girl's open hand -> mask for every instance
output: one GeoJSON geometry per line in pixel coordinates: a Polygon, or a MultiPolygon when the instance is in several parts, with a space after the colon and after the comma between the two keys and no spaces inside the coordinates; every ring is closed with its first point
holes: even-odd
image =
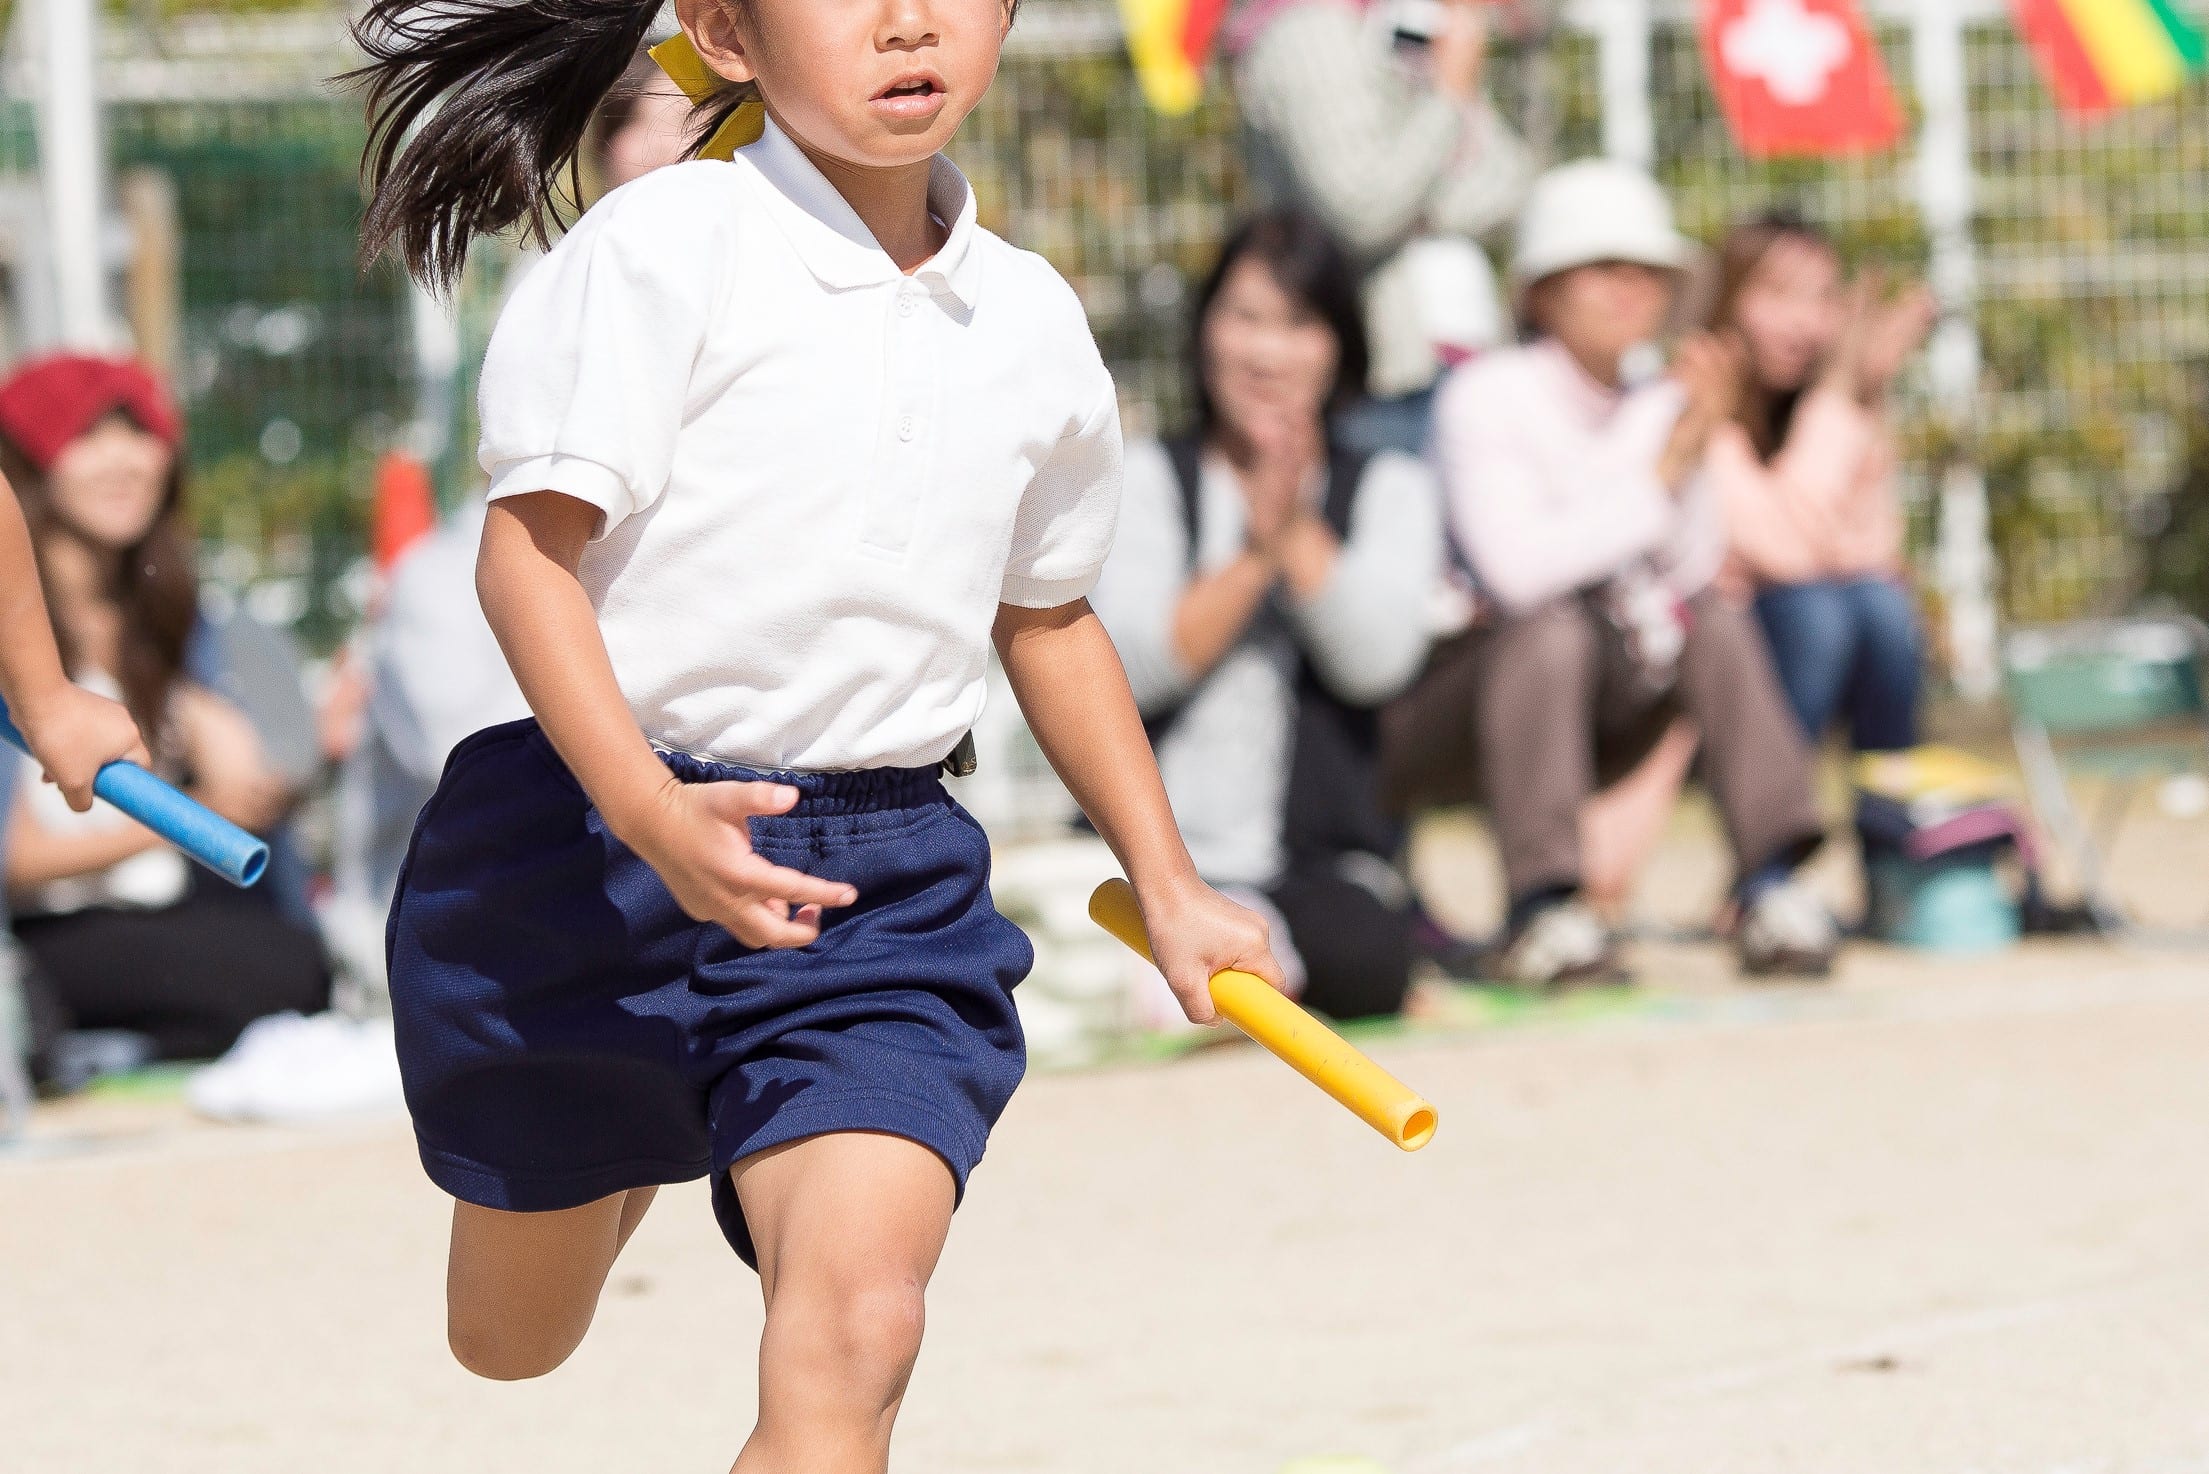
{"type": "Polygon", "coordinates": [[[750,817],[788,812],[800,796],[794,787],[770,782],[737,781],[688,784],[670,781],[641,833],[624,837],[661,877],[685,913],[697,921],[719,923],[743,944],[757,948],[797,948],[818,939],[823,908],[850,906],[858,892],[848,884],[822,880],[766,860],[753,847],[748,826],[750,817]]]}
{"type": "Polygon", "coordinates": [[[60,788],[71,808],[82,813],[93,803],[92,783],[100,769],[113,760],[127,760],[150,768],[152,761],[135,720],[122,705],[66,683],[18,713],[20,730],[48,779],[60,788]]]}
{"type": "Polygon", "coordinates": [[[1138,890],[1138,899],[1157,964],[1190,1020],[1198,1024],[1216,1023],[1218,1016],[1210,995],[1209,980],[1215,973],[1230,969],[1254,974],[1278,989],[1285,985],[1282,970],[1270,949],[1267,921],[1256,913],[1230,901],[1208,886],[1196,881],[1185,888],[1138,890]]]}

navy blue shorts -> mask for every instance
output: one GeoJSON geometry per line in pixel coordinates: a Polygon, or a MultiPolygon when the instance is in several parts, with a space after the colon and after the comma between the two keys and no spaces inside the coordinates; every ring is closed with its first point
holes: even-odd
{"type": "Polygon", "coordinates": [[[733,1163],[774,1145],[833,1131],[871,1131],[906,1137],[939,1153],[961,1189],[1024,1071],[1025,1046],[1010,992],[1034,960],[1026,936],[994,910],[988,890],[989,845],[978,823],[949,797],[933,769],[768,774],[671,753],[663,758],[683,782],[771,778],[802,791],[791,813],[750,820],[754,846],[767,860],[856,887],[856,904],[826,913],[819,939],[803,949],[755,949],[684,915],[656,873],[612,834],[533,719],[479,731],[456,748],[417,826],[389,921],[388,948],[399,1057],[423,1162],[432,1180],[461,1201],[520,1212],[572,1208],[629,1188],[713,1176],[714,1209],[729,1243],[751,1265],[757,1257],[727,1173],[733,1163]]]}

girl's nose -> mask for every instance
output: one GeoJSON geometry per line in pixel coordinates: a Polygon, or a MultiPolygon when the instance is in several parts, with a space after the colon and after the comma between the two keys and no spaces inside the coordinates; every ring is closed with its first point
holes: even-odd
{"type": "Polygon", "coordinates": [[[894,46],[910,46],[936,41],[937,35],[930,0],[882,0],[882,44],[894,46]]]}

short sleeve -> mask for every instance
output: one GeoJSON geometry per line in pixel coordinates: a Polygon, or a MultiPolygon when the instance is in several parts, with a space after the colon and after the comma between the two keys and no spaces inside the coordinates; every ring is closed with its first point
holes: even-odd
{"type": "Polygon", "coordinates": [[[1020,503],[1000,601],[1025,608],[1053,608],[1083,598],[1091,591],[1113,542],[1121,489],[1123,448],[1116,393],[1099,363],[1099,377],[1103,379],[1101,399],[1077,427],[1062,437],[1031,481],[1020,503]]]}
{"type": "Polygon", "coordinates": [[[580,499],[602,512],[597,537],[654,503],[665,489],[706,324],[714,320],[721,261],[728,255],[713,192],[700,190],[687,165],[661,170],[609,195],[516,285],[502,311],[485,359],[479,389],[480,463],[490,478],[490,499],[550,490],[580,499]]]}

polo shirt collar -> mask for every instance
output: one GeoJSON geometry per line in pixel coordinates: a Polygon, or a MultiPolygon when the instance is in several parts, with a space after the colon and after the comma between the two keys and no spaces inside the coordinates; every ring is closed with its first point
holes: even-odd
{"type": "MultiPolygon", "coordinates": [[[[770,185],[780,207],[775,212],[799,257],[818,280],[832,289],[852,289],[895,282],[904,276],[851,206],[790,137],[769,116],[759,139],[741,151],[770,185]]],[[[962,173],[941,153],[932,160],[927,204],[932,214],[950,225],[946,244],[911,276],[935,293],[949,292],[970,310],[974,306],[980,263],[973,239],[978,229],[974,193],[962,173]]]]}

